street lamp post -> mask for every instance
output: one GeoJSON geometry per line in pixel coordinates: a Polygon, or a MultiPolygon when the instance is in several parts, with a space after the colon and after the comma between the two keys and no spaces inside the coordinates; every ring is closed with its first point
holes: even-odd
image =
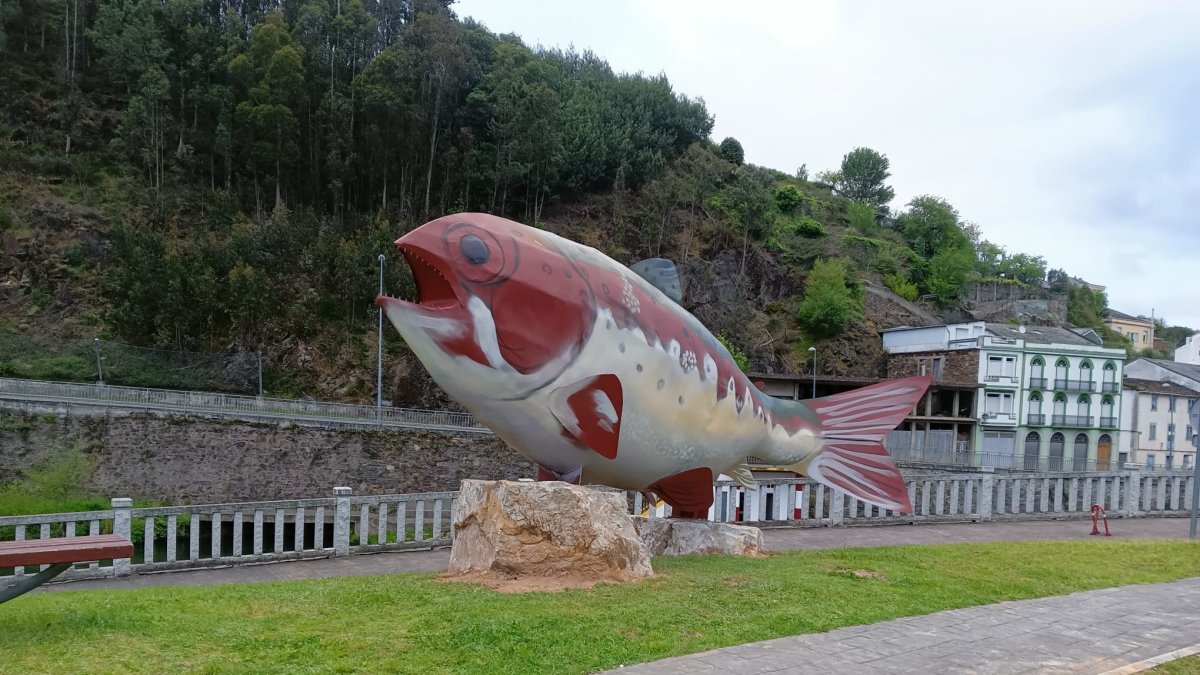
{"type": "Polygon", "coordinates": [[[1193,431],[1197,432],[1192,438],[1193,446],[1196,450],[1193,460],[1193,480],[1189,534],[1189,538],[1195,539],[1197,535],[1197,521],[1200,510],[1200,401],[1196,401],[1190,411],[1189,415],[1193,431]]]}
{"type": "Polygon", "coordinates": [[[812,353],[813,357],[812,389],[812,398],[815,399],[816,397],[816,378],[817,370],[816,351],[815,347],[809,347],[808,351],[812,353]]]}
{"type": "MultiPolygon", "coordinates": [[[[383,331],[383,308],[381,305],[378,310],[377,360],[377,393],[376,397],[377,419],[381,424],[382,418],[382,353],[383,331]]],[[[384,265],[385,257],[382,253],[378,255],[379,269],[379,288],[378,293],[382,296],[384,289],[384,265]]]]}

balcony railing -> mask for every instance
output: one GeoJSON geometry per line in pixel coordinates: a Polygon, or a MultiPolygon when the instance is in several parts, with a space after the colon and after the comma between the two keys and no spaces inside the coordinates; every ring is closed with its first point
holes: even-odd
{"type": "Polygon", "coordinates": [[[1046,414],[1031,414],[1033,413],[1027,415],[1027,424],[1032,425],[1046,425],[1046,414]]]}
{"type": "Polygon", "coordinates": [[[1048,385],[1048,380],[1044,377],[1030,377],[1030,388],[1037,389],[1046,389],[1048,385]]]}
{"type": "Polygon", "coordinates": [[[1100,417],[1100,427],[1105,428],[1115,429],[1118,425],[1118,421],[1116,417],[1100,417]]]}
{"type": "Polygon", "coordinates": [[[1060,391],[1085,392],[1089,392],[1094,391],[1095,383],[1091,380],[1063,379],[1055,379],[1055,389],[1060,391]]]}
{"type": "Polygon", "coordinates": [[[1052,415],[1052,422],[1054,426],[1092,426],[1092,417],[1084,415],[1052,415]]]}
{"type": "Polygon", "coordinates": [[[1017,421],[1017,416],[1015,413],[1003,412],[996,412],[988,411],[983,414],[981,421],[985,424],[1015,424],[1017,421]]]}
{"type": "Polygon", "coordinates": [[[1019,378],[1015,376],[990,374],[985,376],[985,382],[990,383],[997,383],[1004,384],[1019,385],[1019,378]]]}
{"type": "Polygon", "coordinates": [[[1102,391],[1105,393],[1117,393],[1120,388],[1120,384],[1116,382],[1102,382],[1102,391]]]}

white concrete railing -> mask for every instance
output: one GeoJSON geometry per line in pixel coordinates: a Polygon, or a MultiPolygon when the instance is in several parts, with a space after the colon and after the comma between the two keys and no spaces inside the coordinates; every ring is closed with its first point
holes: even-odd
{"type": "MultiPolygon", "coordinates": [[[[135,558],[78,565],[63,578],[119,576],[135,572],[222,566],[388,550],[427,549],[451,544],[458,492],[393,495],[351,496],[349,488],[337,488],[330,498],[144,508],[132,508],[129,499],[113,499],[113,509],[101,511],[0,517],[0,539],[48,538],[113,532],[136,542],[135,558]]],[[[1106,473],[1069,472],[1013,475],[988,472],[913,476],[906,481],[915,513],[904,516],[873,506],[807,479],[768,479],[749,490],[731,482],[718,482],[709,518],[713,521],[791,526],[984,521],[1084,517],[1097,502],[1113,517],[1181,515],[1187,512],[1195,480],[1189,475],[1132,470],[1106,473]]],[[[669,506],[645,504],[640,493],[624,493],[634,515],[670,516],[669,506]]],[[[24,574],[34,569],[0,570],[0,574],[24,574]]]]}
{"type": "Polygon", "coordinates": [[[452,411],[383,407],[380,416],[374,406],[235,395],[209,392],[185,391],[0,378],[0,398],[153,411],[157,410],[220,415],[245,419],[261,419],[348,423],[353,424],[490,433],[487,428],[477,425],[471,414],[452,411]]]}

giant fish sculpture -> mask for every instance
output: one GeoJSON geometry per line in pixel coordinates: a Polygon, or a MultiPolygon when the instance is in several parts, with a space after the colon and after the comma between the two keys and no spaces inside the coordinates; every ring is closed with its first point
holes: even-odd
{"type": "Polygon", "coordinates": [[[376,300],[437,383],[499,437],[539,466],[538,479],[591,483],[644,492],[669,504],[675,517],[704,518],[713,502],[714,477],[723,473],[751,486],[748,455],[772,466],[785,467],[883,508],[911,513],[905,483],[880,441],[909,413],[928,386],[929,377],[903,378],[811,401],[777,400],[754,387],[724,347],[696,318],[680,306],[678,277],[669,261],[654,259],[635,265],[641,276],[596,250],[544,231],[488,214],[462,213],[433,220],[395,241],[413,271],[418,296],[417,303],[382,295],[376,300]]]}

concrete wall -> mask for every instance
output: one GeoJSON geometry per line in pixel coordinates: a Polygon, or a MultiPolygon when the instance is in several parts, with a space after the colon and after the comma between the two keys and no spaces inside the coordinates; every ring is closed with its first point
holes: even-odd
{"type": "Polygon", "coordinates": [[[326,497],[334,486],[351,486],[356,494],[397,493],[456,490],[463,478],[493,479],[535,477],[537,468],[494,436],[394,430],[371,431],[225,422],[145,415],[104,417],[78,417],[0,412],[0,481],[10,480],[26,469],[77,443],[99,460],[89,486],[100,494],[190,503],[326,497]]]}
{"type": "Polygon", "coordinates": [[[1177,348],[1174,353],[1174,361],[1185,363],[1196,365],[1200,365],[1200,335],[1194,335],[1187,338],[1184,344],[1177,348]]]}

